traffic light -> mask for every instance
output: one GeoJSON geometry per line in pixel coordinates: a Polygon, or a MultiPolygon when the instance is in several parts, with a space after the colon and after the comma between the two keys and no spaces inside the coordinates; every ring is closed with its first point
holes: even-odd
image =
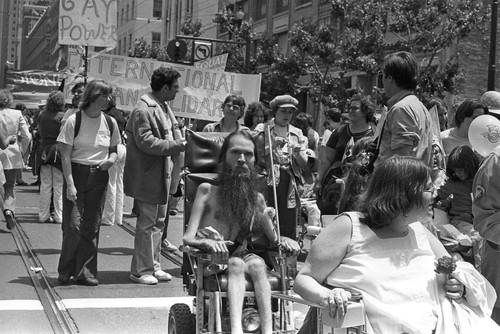
{"type": "Polygon", "coordinates": [[[173,39],[175,40],[170,41],[167,46],[167,53],[171,59],[175,62],[179,62],[180,60],[186,56],[187,50],[187,45],[185,41],[183,40],[177,39],[173,39]]]}

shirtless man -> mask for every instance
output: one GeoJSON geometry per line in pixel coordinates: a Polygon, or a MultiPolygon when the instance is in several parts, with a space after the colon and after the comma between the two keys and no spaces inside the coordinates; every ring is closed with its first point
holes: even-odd
{"type": "MultiPolygon", "coordinates": [[[[249,131],[240,130],[232,133],[224,140],[219,157],[219,181],[217,186],[208,183],[204,183],[199,186],[193,205],[189,222],[183,239],[184,244],[207,250],[219,258],[228,261],[228,291],[230,311],[231,333],[243,333],[241,321],[242,317],[242,310],[245,288],[245,274],[249,275],[254,285],[255,295],[261,319],[262,334],[272,333],[271,290],[267,275],[267,266],[262,258],[241,247],[244,242],[245,237],[249,236],[250,226],[254,236],[261,235],[267,239],[270,246],[277,245],[279,239],[274,230],[273,224],[263,196],[257,189],[256,173],[254,168],[255,158],[255,143],[249,131]],[[200,237],[197,230],[211,227],[219,233],[223,240],[216,240],[200,237]]],[[[301,251],[299,245],[293,240],[281,237],[281,245],[293,252],[301,251]]]]}

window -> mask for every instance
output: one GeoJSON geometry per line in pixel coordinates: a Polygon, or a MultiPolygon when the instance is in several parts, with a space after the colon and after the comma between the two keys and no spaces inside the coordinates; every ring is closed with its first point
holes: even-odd
{"type": "Polygon", "coordinates": [[[122,42],[120,39],[118,42],[118,51],[117,49],[119,55],[120,52],[122,47],[122,42]]]}
{"type": "Polygon", "coordinates": [[[276,14],[284,12],[289,10],[289,0],[276,0],[275,3],[275,7],[274,14],[276,14]]]}
{"type": "Polygon", "coordinates": [[[129,20],[129,6],[127,3],[126,10],[126,22],[130,21],[129,20]]]}
{"type": "Polygon", "coordinates": [[[162,0],[154,0],[153,5],[153,18],[161,18],[162,16],[162,0]]]}
{"type": "Polygon", "coordinates": [[[255,20],[259,20],[265,18],[267,14],[267,1],[263,0],[258,0],[256,1],[255,16],[255,20]]]}
{"type": "Polygon", "coordinates": [[[135,1],[132,1],[131,10],[131,19],[134,19],[135,17],[135,1]]]}
{"type": "Polygon", "coordinates": [[[161,43],[161,33],[159,32],[152,32],[152,46],[156,46],[159,47],[161,43]]]}
{"type": "Polygon", "coordinates": [[[125,54],[126,56],[127,52],[127,37],[124,37],[123,42],[123,54],[125,54]]]}
{"type": "Polygon", "coordinates": [[[124,24],[123,19],[124,21],[124,10],[122,7],[121,12],[121,17],[120,24],[123,25],[124,24]]]}
{"type": "Polygon", "coordinates": [[[129,49],[132,49],[132,34],[129,34],[129,49]]]}

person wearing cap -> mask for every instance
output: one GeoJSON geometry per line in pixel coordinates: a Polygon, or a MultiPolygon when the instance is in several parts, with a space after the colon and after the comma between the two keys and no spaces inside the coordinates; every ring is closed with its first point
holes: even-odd
{"type": "Polygon", "coordinates": [[[456,112],[454,119],[455,127],[442,131],[440,135],[442,140],[444,151],[447,157],[455,147],[465,145],[472,148],[468,135],[468,132],[470,125],[474,119],[484,114],[485,112],[485,107],[478,99],[468,99],[461,103],[456,112]]]}
{"type": "Polygon", "coordinates": [[[321,158],[316,181],[314,188],[317,195],[317,203],[319,208],[323,214],[337,214],[341,188],[339,184],[337,187],[336,179],[343,177],[344,173],[341,168],[344,157],[350,157],[350,150],[359,139],[373,135],[373,130],[372,128],[375,124],[375,106],[367,97],[357,94],[352,97],[349,108],[349,113],[350,123],[341,126],[332,133],[324,149],[321,158]]]}
{"type": "Polygon", "coordinates": [[[231,132],[242,129],[247,129],[247,127],[240,124],[238,121],[244,114],[246,105],[243,97],[236,95],[227,96],[222,105],[222,110],[224,117],[220,121],[208,124],[203,128],[203,132],[231,132]]]}
{"type": "MultiPolygon", "coordinates": [[[[277,204],[273,206],[277,208],[279,218],[281,235],[289,238],[295,240],[297,239],[296,230],[300,209],[299,187],[303,185],[302,173],[308,161],[308,157],[306,151],[308,141],[301,130],[291,125],[290,122],[297,111],[298,100],[289,95],[281,95],[276,97],[269,103],[274,117],[269,122],[258,124],[254,131],[257,143],[257,160],[260,166],[266,170],[268,177],[271,177],[271,168],[274,168],[276,180],[277,196],[277,204]],[[265,148],[269,146],[267,132],[268,126],[272,143],[273,160],[274,166],[271,166],[270,152],[265,148]]],[[[270,188],[270,198],[273,198],[273,192],[270,188]]]]}
{"type": "Polygon", "coordinates": [[[412,91],[416,88],[417,84],[418,63],[411,53],[403,51],[390,54],[386,57],[382,66],[384,90],[389,99],[387,104],[388,112],[382,115],[377,132],[379,140],[379,152],[374,164],[375,169],[388,158],[395,155],[417,157],[429,166],[433,167],[433,133],[430,113],[412,91]]]}

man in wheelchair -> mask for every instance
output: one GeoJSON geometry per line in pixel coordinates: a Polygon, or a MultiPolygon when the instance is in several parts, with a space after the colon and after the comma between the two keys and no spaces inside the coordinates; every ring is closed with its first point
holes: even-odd
{"type": "MultiPolygon", "coordinates": [[[[300,248],[297,242],[288,238],[280,238],[274,228],[272,220],[274,213],[273,209],[267,208],[264,197],[258,190],[257,174],[255,168],[255,142],[250,132],[246,130],[232,132],[224,141],[219,156],[219,173],[216,186],[208,183],[202,183],[198,188],[187,227],[183,239],[185,245],[203,249],[210,253],[222,263],[227,262],[227,266],[218,266],[218,270],[226,270],[228,277],[228,291],[231,333],[243,333],[241,321],[245,287],[245,274],[253,281],[255,296],[261,320],[262,333],[272,333],[271,288],[267,276],[266,254],[257,250],[278,245],[294,253],[298,253],[300,248]]],[[[207,276],[218,272],[211,266],[204,271],[207,276]]]]}

